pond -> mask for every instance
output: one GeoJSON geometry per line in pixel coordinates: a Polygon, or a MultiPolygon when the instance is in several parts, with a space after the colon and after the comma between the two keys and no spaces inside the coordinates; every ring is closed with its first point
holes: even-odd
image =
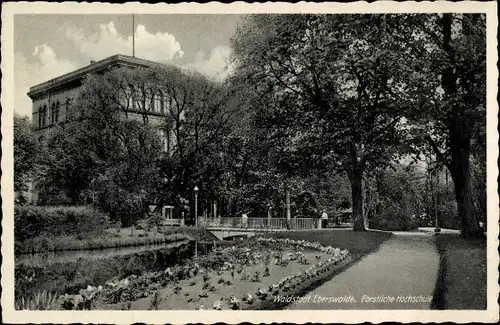
{"type": "Polygon", "coordinates": [[[94,250],[70,251],[30,254],[24,254],[15,257],[15,293],[18,298],[33,295],[38,292],[45,291],[60,294],[66,293],[71,294],[89,285],[98,286],[113,278],[122,278],[134,274],[139,275],[146,272],[158,271],[183,262],[197,254],[203,255],[209,252],[214,246],[214,242],[181,241],[172,243],[94,250]]]}

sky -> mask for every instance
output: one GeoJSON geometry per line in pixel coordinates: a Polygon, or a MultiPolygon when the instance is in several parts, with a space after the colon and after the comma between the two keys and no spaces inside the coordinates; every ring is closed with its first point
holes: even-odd
{"type": "Polygon", "coordinates": [[[51,15],[38,15],[16,15],[14,21],[14,45],[15,57],[14,61],[15,89],[14,110],[17,114],[31,116],[32,109],[31,100],[26,94],[30,87],[87,65],[93,60],[97,61],[115,54],[132,55],[132,31],[135,31],[135,57],[194,69],[212,78],[220,80],[225,78],[231,70],[228,60],[231,53],[230,40],[243,16],[239,15],[221,15],[209,14],[135,15],[133,24],[132,15],[51,15]]]}

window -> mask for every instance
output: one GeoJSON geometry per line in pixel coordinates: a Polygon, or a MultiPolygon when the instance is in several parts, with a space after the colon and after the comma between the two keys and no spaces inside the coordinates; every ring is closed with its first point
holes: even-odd
{"type": "Polygon", "coordinates": [[[161,141],[162,147],[162,151],[168,153],[170,150],[169,132],[165,129],[159,129],[161,141]]]}
{"type": "Polygon", "coordinates": [[[66,99],[65,110],[65,118],[67,121],[70,117],[70,112],[73,102],[73,101],[71,97],[69,97],[66,99]]]}
{"type": "Polygon", "coordinates": [[[166,114],[167,113],[168,113],[171,107],[171,102],[167,95],[164,95],[163,98],[164,106],[166,114]]]}
{"type": "Polygon", "coordinates": [[[143,106],[144,95],[140,89],[134,89],[133,92],[133,108],[137,110],[142,110],[143,106]]]}
{"type": "Polygon", "coordinates": [[[48,123],[48,108],[45,104],[43,107],[43,126],[46,126],[48,123]]]}
{"type": "Polygon", "coordinates": [[[129,109],[133,109],[134,105],[133,97],[134,95],[135,94],[133,85],[128,85],[125,89],[124,91],[126,99],[127,105],[126,103],[127,110],[129,109]]]}
{"type": "Polygon", "coordinates": [[[155,92],[151,90],[150,107],[151,112],[156,113],[158,109],[156,105],[156,101],[155,100],[156,96],[155,92]]]}
{"type": "Polygon", "coordinates": [[[41,127],[43,126],[43,108],[41,105],[38,110],[38,126],[41,127]]]}
{"type": "Polygon", "coordinates": [[[54,123],[57,123],[59,120],[60,107],[60,103],[58,100],[56,103],[54,115],[54,123]]]}
{"type": "Polygon", "coordinates": [[[72,98],[67,98],[66,101],[66,111],[67,111],[71,108],[72,104],[72,98]]]}
{"type": "Polygon", "coordinates": [[[154,109],[158,112],[162,114],[164,114],[163,99],[163,93],[160,91],[162,90],[158,90],[154,97],[154,109]]]}
{"type": "Polygon", "coordinates": [[[153,103],[154,98],[154,94],[152,90],[150,89],[146,89],[144,93],[145,95],[145,110],[146,112],[153,111],[153,113],[155,109],[154,106],[154,101],[153,103]]]}
{"type": "Polygon", "coordinates": [[[44,127],[46,125],[47,115],[47,106],[45,105],[42,106],[44,107],[40,107],[39,112],[39,127],[44,127]]]}
{"type": "Polygon", "coordinates": [[[59,112],[60,104],[58,100],[57,102],[52,104],[51,111],[51,124],[56,124],[59,118],[59,112]]]}

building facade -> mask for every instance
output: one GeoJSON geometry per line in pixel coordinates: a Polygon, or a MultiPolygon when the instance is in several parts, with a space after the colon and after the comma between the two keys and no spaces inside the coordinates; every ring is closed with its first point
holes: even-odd
{"type": "MultiPolygon", "coordinates": [[[[40,139],[46,139],[50,137],[51,132],[56,125],[65,121],[69,111],[79,96],[85,79],[89,74],[103,74],[117,68],[150,68],[163,65],[159,63],[125,55],[115,55],[99,61],[91,61],[89,65],[82,68],[52,79],[46,82],[31,87],[27,95],[32,99],[32,122],[34,134],[40,139]]],[[[127,119],[143,120],[146,113],[148,124],[158,127],[158,135],[161,139],[164,152],[170,153],[175,143],[172,131],[165,128],[165,117],[169,114],[171,102],[166,94],[160,89],[151,88],[145,89],[130,84],[123,104],[127,107],[127,119]]],[[[37,197],[36,192],[31,185],[28,195],[28,202],[36,203],[37,197]]]]}
{"type": "MultiPolygon", "coordinates": [[[[53,127],[65,120],[68,113],[80,93],[84,78],[90,74],[103,74],[117,68],[149,68],[162,65],[158,63],[125,55],[115,55],[97,62],[91,61],[90,65],[31,87],[28,94],[32,101],[32,120],[35,134],[39,137],[48,137],[53,127]]],[[[165,94],[159,89],[148,89],[144,91],[138,88],[134,89],[134,85],[130,85],[130,95],[127,99],[128,119],[142,119],[144,112],[147,112],[148,124],[159,126],[163,124],[165,115],[168,114],[170,102],[165,94]]],[[[159,133],[163,140],[166,151],[172,144],[172,138],[167,130],[159,129],[159,133]]]]}

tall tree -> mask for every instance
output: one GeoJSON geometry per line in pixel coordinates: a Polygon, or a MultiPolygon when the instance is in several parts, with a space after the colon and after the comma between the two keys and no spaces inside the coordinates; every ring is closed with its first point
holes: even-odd
{"type": "Polygon", "coordinates": [[[19,193],[27,190],[28,184],[32,179],[35,172],[37,157],[40,152],[40,145],[32,132],[32,126],[28,117],[15,115],[14,118],[14,144],[13,142],[14,150],[14,191],[19,193]]]}
{"type": "Polygon", "coordinates": [[[49,197],[63,193],[74,203],[93,202],[126,224],[141,216],[147,202],[154,201],[158,191],[157,176],[161,148],[157,130],[140,118],[140,112],[130,112],[125,115],[122,109],[123,102],[117,102],[117,89],[109,82],[122,71],[113,71],[103,75],[89,76],[82,86],[80,94],[71,109],[66,115],[67,119],[53,129],[47,143],[47,148],[38,177],[38,184],[49,197]]]}
{"type": "MultiPolygon", "coordinates": [[[[413,110],[420,124],[418,137],[427,141],[421,147],[428,148],[449,171],[454,183],[455,193],[461,225],[462,235],[466,237],[474,237],[483,235],[479,225],[479,217],[474,205],[471,172],[471,156],[474,152],[476,157],[480,162],[485,148],[484,137],[486,110],[486,16],[481,14],[443,14],[439,15],[426,15],[415,17],[415,42],[408,48],[421,55],[414,73],[421,82],[417,88],[420,103],[417,110],[413,110]],[[475,142],[481,149],[471,147],[475,142]]],[[[484,159],[479,165],[481,169],[486,170],[484,159]]]]}
{"type": "Polygon", "coordinates": [[[242,74],[253,87],[264,96],[271,96],[276,103],[268,115],[274,116],[272,128],[279,131],[291,145],[286,146],[305,161],[318,163],[324,165],[325,157],[332,157],[340,163],[335,167],[345,170],[350,180],[353,209],[353,230],[364,230],[362,187],[363,174],[368,169],[387,164],[397,151],[398,143],[405,131],[401,124],[401,105],[405,98],[406,79],[408,70],[401,59],[406,55],[405,40],[410,32],[400,26],[401,17],[396,15],[259,15],[248,18],[239,28],[232,42],[238,73],[242,74]]]}
{"type": "MultiPolygon", "coordinates": [[[[230,86],[226,83],[215,82],[198,73],[190,71],[183,71],[174,67],[158,67],[151,71],[152,80],[157,88],[161,89],[166,98],[165,107],[165,115],[162,126],[170,136],[170,146],[168,155],[163,156],[164,162],[162,170],[162,176],[166,181],[166,191],[174,192],[185,198],[190,196],[195,185],[201,189],[200,198],[207,196],[216,196],[216,184],[222,172],[219,153],[231,125],[231,121],[238,108],[232,103],[233,97],[233,92],[230,86]]],[[[170,198],[176,200],[175,196],[170,198]]]]}

